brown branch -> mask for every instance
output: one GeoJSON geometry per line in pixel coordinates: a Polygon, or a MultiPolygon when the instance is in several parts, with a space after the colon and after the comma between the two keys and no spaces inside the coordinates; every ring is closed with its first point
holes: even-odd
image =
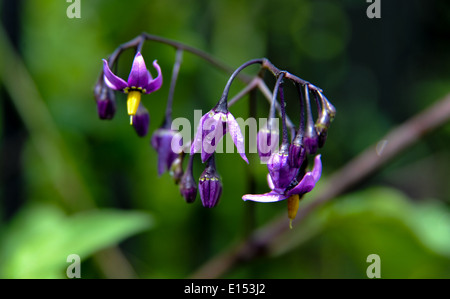
{"type": "MultiPolygon", "coordinates": [[[[390,131],[384,138],[364,151],[339,170],[329,177],[326,185],[319,194],[299,211],[294,223],[298,224],[302,220],[319,206],[343,194],[359,184],[372,175],[383,166],[419,140],[426,134],[435,130],[450,120],[450,93],[426,110],[413,117],[409,120],[390,131]]],[[[252,233],[247,239],[232,247],[208,261],[197,270],[191,277],[196,278],[216,278],[220,277],[241,263],[262,255],[268,254],[272,245],[289,230],[287,217],[281,217],[252,233]]]]}

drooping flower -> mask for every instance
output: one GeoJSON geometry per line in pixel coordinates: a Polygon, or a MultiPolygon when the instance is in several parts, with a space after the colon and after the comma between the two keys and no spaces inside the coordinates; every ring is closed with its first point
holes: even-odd
{"type": "Polygon", "coordinates": [[[229,132],[240,156],[248,163],[249,163],[245,153],[244,139],[239,126],[233,115],[228,111],[217,110],[214,108],[203,116],[200,121],[196,134],[191,146],[191,155],[201,150],[201,158],[203,162],[209,159],[215,151],[218,144],[224,135],[229,132]]]}
{"type": "Polygon", "coordinates": [[[133,121],[133,117],[137,112],[141,98],[141,93],[149,94],[159,89],[162,84],[162,75],[160,67],[155,59],[153,64],[158,74],[154,80],[145,64],[145,62],[140,52],[138,52],[135,56],[129,76],[127,81],[117,76],[111,71],[107,60],[103,59],[104,67],[103,66],[104,80],[105,84],[111,89],[120,91],[128,94],[127,103],[128,114],[130,115],[131,125],[133,121]]]}
{"type": "Polygon", "coordinates": [[[208,158],[207,165],[205,169],[202,173],[199,180],[199,191],[201,200],[204,207],[209,208],[215,207],[218,203],[222,192],[222,185],[220,177],[216,169],[214,155],[213,155],[208,158]]]}
{"type": "MultiPolygon", "coordinates": [[[[158,155],[158,174],[162,175],[165,171],[170,170],[173,163],[177,158],[181,150],[181,144],[176,144],[176,139],[173,138],[178,135],[175,131],[161,127],[154,132],[152,136],[151,143],[152,147],[157,151],[158,155]]],[[[181,142],[181,140],[178,141],[181,142]]]]}
{"type": "MultiPolygon", "coordinates": [[[[293,195],[302,195],[309,192],[313,189],[320,178],[322,170],[321,155],[317,155],[314,160],[314,166],[312,171],[306,172],[302,178],[292,178],[287,187],[286,185],[287,179],[291,174],[289,171],[285,172],[287,177],[277,177],[273,178],[270,172],[267,177],[269,187],[273,191],[263,194],[247,194],[242,197],[245,201],[247,200],[259,202],[275,202],[287,199],[293,195]]],[[[279,165],[285,165],[284,163],[279,165]]]]}

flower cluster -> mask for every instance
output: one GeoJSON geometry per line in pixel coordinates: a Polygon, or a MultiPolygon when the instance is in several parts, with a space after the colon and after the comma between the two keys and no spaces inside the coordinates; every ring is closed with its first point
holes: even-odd
{"type": "MultiPolygon", "coordinates": [[[[295,218],[299,204],[299,201],[303,195],[311,191],[320,179],[322,170],[321,155],[316,155],[314,159],[314,165],[311,171],[306,171],[308,161],[307,156],[316,154],[318,149],[324,145],[328,129],[335,116],[336,112],[335,108],[325,97],[320,90],[316,89],[312,91],[316,99],[317,107],[319,111],[317,121],[313,122],[310,100],[311,87],[307,84],[302,86],[298,85],[299,97],[301,110],[300,123],[290,143],[288,141],[286,126],[285,104],[284,97],[282,90],[283,85],[282,81],[284,76],[281,72],[274,90],[271,111],[269,117],[269,122],[273,116],[273,108],[276,101],[277,92],[280,96],[283,126],[283,139],[279,150],[273,150],[277,144],[272,144],[271,147],[264,143],[263,145],[272,149],[267,156],[266,151],[260,151],[261,144],[258,140],[258,147],[260,158],[267,161],[268,172],[267,177],[268,185],[271,191],[264,194],[247,194],[242,197],[245,201],[247,200],[259,202],[275,202],[288,199],[288,214],[291,221],[295,218]]],[[[271,135],[266,126],[259,132],[258,137],[262,135],[271,135]]],[[[264,137],[267,141],[270,138],[264,137]]]]}
{"type": "MultiPolygon", "coordinates": [[[[217,146],[225,134],[230,134],[240,156],[246,163],[250,163],[245,152],[245,141],[238,123],[229,110],[228,94],[233,81],[245,67],[260,63],[262,71],[268,69],[277,78],[270,102],[270,110],[267,123],[261,128],[256,137],[259,157],[262,163],[267,164],[267,181],[270,191],[263,194],[247,194],[241,197],[245,201],[253,201],[265,203],[287,200],[288,206],[288,215],[291,221],[295,218],[300,200],[304,195],[312,190],[321,177],[322,169],[321,155],[316,153],[325,143],[329,127],[335,116],[336,110],[319,88],[285,71],[279,70],[266,59],[254,59],[243,64],[232,73],[217,104],[201,118],[192,142],[184,144],[177,131],[171,130],[173,94],[181,63],[182,49],[178,48],[174,65],[164,121],[161,127],[154,132],[151,139],[151,144],[158,154],[158,163],[157,170],[159,175],[168,172],[172,175],[182,195],[187,203],[194,202],[199,192],[203,207],[214,208],[219,202],[223,188],[221,178],[216,168],[215,155],[217,146]],[[300,106],[300,120],[298,126],[293,125],[286,113],[287,104],[284,98],[284,80],[291,80],[296,87],[299,95],[297,101],[300,106]],[[201,162],[206,165],[196,184],[193,169],[194,155],[200,153],[201,162]],[[317,108],[317,118],[314,122],[310,95],[314,97],[317,108]],[[282,129],[280,135],[275,116],[277,110],[281,113],[282,129]],[[309,155],[315,155],[313,169],[308,169],[309,155]],[[187,167],[183,169],[183,160],[189,156],[187,167]]],[[[148,135],[150,117],[147,109],[141,102],[141,94],[150,94],[160,89],[163,81],[161,69],[156,60],[152,61],[157,73],[155,79],[147,68],[141,51],[143,39],[136,39],[137,43],[132,43],[128,46],[121,46],[108,60],[104,59],[102,73],[94,89],[98,113],[100,119],[112,119],[116,111],[114,90],[127,94],[127,108],[130,121],[139,137],[148,135]],[[130,47],[135,47],[136,51],[127,82],[112,72],[122,51],[130,47]]]]}

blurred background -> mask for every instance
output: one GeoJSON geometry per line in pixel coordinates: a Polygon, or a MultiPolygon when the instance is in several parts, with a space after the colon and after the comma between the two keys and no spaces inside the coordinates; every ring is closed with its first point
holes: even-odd
{"type": "MultiPolygon", "coordinates": [[[[369,19],[365,13],[370,4],[363,0],[231,0],[225,1],[145,0],[81,0],[80,18],[69,19],[65,11],[72,4],[62,0],[2,0],[0,8],[0,278],[64,278],[71,261],[66,260],[69,253],[81,256],[81,278],[187,278],[207,261],[246,237],[253,230],[280,216],[287,215],[286,203],[256,204],[242,201],[241,197],[252,190],[261,193],[267,192],[266,177],[267,168],[250,155],[250,167],[237,154],[217,155],[216,162],[224,187],[220,204],[211,210],[203,208],[199,199],[187,205],[169,173],[157,177],[157,154],[150,144],[150,136],[162,124],[175,52],[172,47],[148,41],[142,50],[147,62],[158,59],[166,82],[159,91],[142,98],[151,116],[150,134],[140,139],[129,124],[124,94],[117,94],[117,111],[114,119],[106,121],[98,118],[92,90],[102,68],[101,58],[106,58],[121,44],[145,32],[176,40],[208,52],[233,69],[253,58],[266,57],[276,65],[322,88],[337,110],[336,120],[331,126],[326,144],[322,149],[323,175],[316,189],[303,200],[307,203],[325,185],[328,177],[369,146],[377,143],[388,131],[431,105],[450,92],[450,2],[443,0],[427,1],[381,0],[381,18],[369,19]]],[[[366,278],[367,258],[372,253],[380,256],[382,278],[450,278],[450,150],[450,124],[446,125],[423,138],[374,175],[344,195],[320,207],[286,234],[266,255],[236,265],[220,278],[366,278]]],[[[194,109],[210,110],[220,97],[229,75],[185,52],[174,99],[174,117],[194,118],[194,109]]],[[[120,61],[118,74],[126,79],[134,53],[126,51],[120,61]]],[[[247,100],[243,100],[231,109],[235,117],[247,118],[249,111],[247,100]]],[[[295,121],[298,113],[294,91],[287,91],[290,117],[295,121]]],[[[267,101],[258,93],[258,117],[267,117],[267,101]]],[[[196,159],[194,173],[197,179],[204,166],[196,159]]],[[[236,81],[232,93],[245,86],[236,81]]],[[[251,75],[256,74],[256,66],[245,71],[251,75]]],[[[267,75],[267,85],[272,88],[273,80],[267,75]]]]}

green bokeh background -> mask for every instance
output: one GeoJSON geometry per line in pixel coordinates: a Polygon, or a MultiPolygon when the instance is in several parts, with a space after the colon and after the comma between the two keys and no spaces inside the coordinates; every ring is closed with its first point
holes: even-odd
{"type": "MultiPolygon", "coordinates": [[[[338,112],[321,153],[323,158],[323,179],[316,188],[326,185],[327,177],[369,146],[376,143],[392,128],[431,105],[450,91],[450,4],[446,1],[381,1],[381,19],[370,19],[366,16],[367,2],[363,0],[238,0],[191,1],[179,0],[124,1],[112,0],[81,0],[81,19],[68,19],[66,10],[70,3],[50,0],[21,1],[3,0],[1,4],[1,20],[11,37],[0,39],[0,168],[0,278],[65,278],[68,254],[77,253],[82,258],[81,273],[83,278],[186,278],[208,260],[246,236],[251,228],[260,227],[275,217],[286,213],[286,203],[264,204],[243,203],[241,196],[249,191],[247,175],[255,173],[257,192],[266,192],[266,168],[249,155],[253,163],[246,165],[237,153],[218,155],[216,160],[224,188],[220,204],[214,209],[203,208],[198,197],[194,204],[186,204],[169,174],[158,177],[156,169],[157,156],[150,144],[150,136],[139,138],[128,124],[124,95],[117,94],[117,113],[112,121],[99,121],[92,90],[102,67],[101,59],[107,57],[115,48],[144,31],[182,42],[206,51],[234,69],[248,59],[267,57],[277,66],[321,87],[338,112]],[[30,77],[26,77],[8,58],[12,48],[8,40],[12,40],[30,77]],[[15,97],[11,90],[19,90],[34,97],[15,97]],[[29,93],[31,81],[39,94],[29,93]]],[[[221,278],[366,278],[367,256],[374,253],[381,257],[381,278],[450,278],[450,186],[447,181],[450,176],[450,128],[448,124],[424,138],[349,193],[321,207],[286,234],[269,255],[238,265],[221,278]]],[[[219,98],[229,76],[189,53],[185,53],[175,94],[174,116],[194,119],[194,109],[210,110],[219,98]]],[[[175,52],[172,47],[148,41],[142,51],[148,62],[157,58],[166,81],[161,90],[143,98],[151,118],[151,132],[162,124],[175,52]]],[[[132,58],[132,52],[126,52],[120,62],[119,73],[126,78],[132,58]]],[[[247,100],[231,108],[235,117],[248,117],[247,100]]],[[[258,93],[258,117],[266,117],[267,106],[264,98],[258,93]]],[[[296,120],[296,98],[287,101],[292,119],[296,120]]],[[[198,177],[203,169],[202,163],[196,160],[194,173],[198,177]]],[[[237,92],[243,84],[236,82],[231,91],[237,92]]],[[[255,74],[256,68],[248,68],[247,74],[255,74]]],[[[269,88],[274,81],[268,78],[269,88]]]]}

